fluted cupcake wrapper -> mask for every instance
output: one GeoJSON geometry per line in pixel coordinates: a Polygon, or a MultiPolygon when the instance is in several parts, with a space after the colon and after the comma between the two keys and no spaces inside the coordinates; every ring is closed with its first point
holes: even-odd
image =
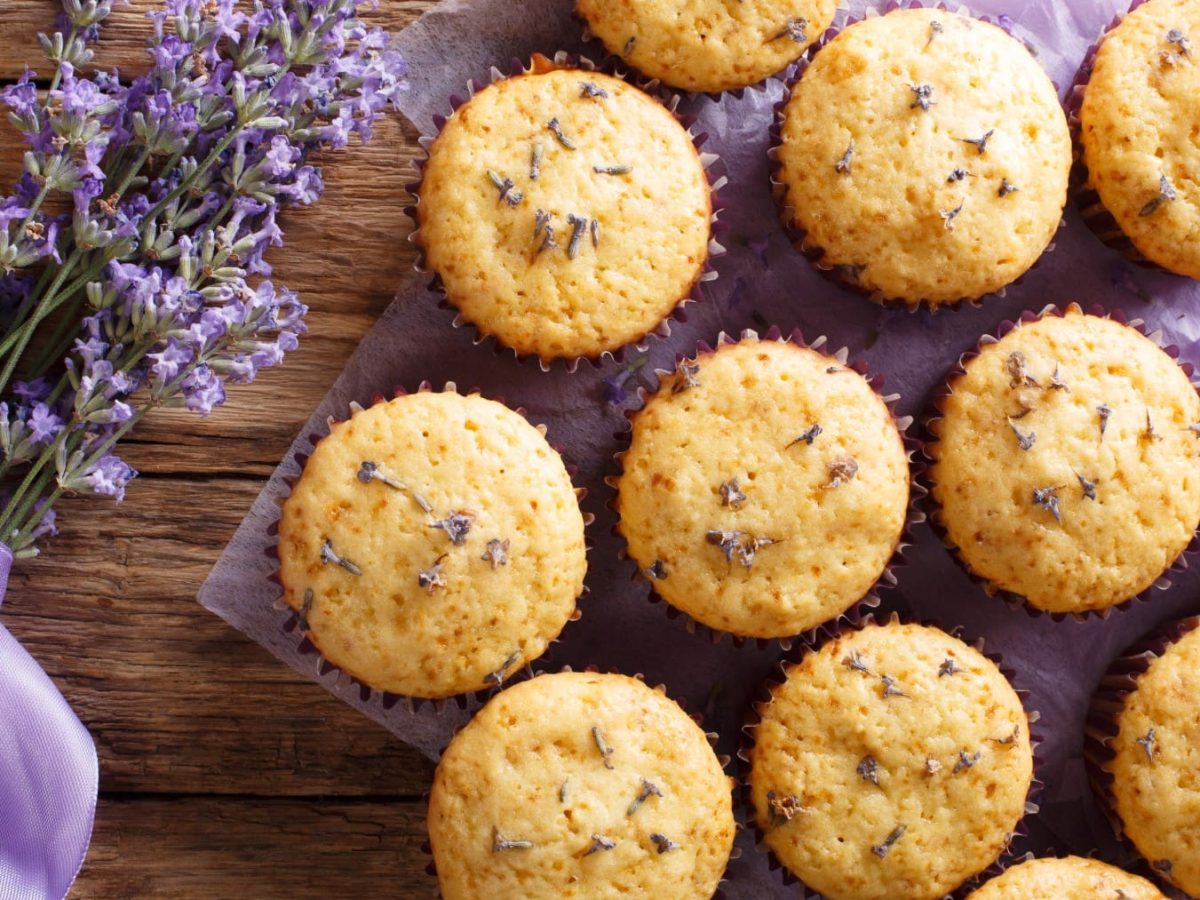
{"type": "Polygon", "coordinates": [[[802,900],[824,900],[824,895],[811,889],[783,863],[765,841],[766,833],[758,824],[750,788],[751,756],[756,743],[755,732],[763,718],[762,712],[773,702],[773,692],[786,682],[789,668],[799,664],[804,657],[821,649],[825,644],[846,634],[876,624],[913,624],[936,628],[961,640],[978,651],[995,664],[1013,687],[1025,711],[1033,760],[1033,774],[1026,798],[1023,816],[1011,833],[1006,849],[987,867],[963,882],[959,887],[943,896],[943,900],[961,900],[993,873],[996,867],[1006,865],[1023,855],[1013,850],[1013,843],[1027,835],[1026,822],[1039,811],[1038,799],[1045,785],[1037,776],[1045,761],[1040,754],[1042,739],[1035,726],[1040,719],[1040,713],[1029,708],[1030,690],[1018,686],[1018,673],[1004,664],[1002,655],[986,652],[983,638],[971,640],[961,634],[962,628],[947,629],[935,621],[926,621],[892,612],[883,620],[871,611],[836,622],[826,623],[800,636],[797,641],[777,662],[772,672],[760,686],[746,713],[737,757],[739,761],[739,793],[748,827],[753,831],[757,851],[767,856],[770,870],[780,873],[783,885],[797,885],[802,900]]]}
{"type": "MultiPolygon", "coordinates": [[[[727,863],[727,870],[711,900],[725,900],[723,887],[729,880],[728,863],[741,858],[741,849],[736,845],[737,836],[748,827],[738,815],[737,793],[738,785],[736,774],[732,772],[733,760],[728,755],[716,753],[719,736],[716,732],[704,731],[705,737],[723,771],[730,778],[733,795],[733,808],[735,827],[734,840],[727,863]]],[[[546,654],[522,670],[519,678],[508,678],[505,683],[509,685],[541,676],[577,671],[569,665],[554,665],[549,649],[546,654]]],[[[700,729],[704,729],[704,715],[699,712],[689,712],[685,701],[670,694],[663,683],[647,685],[657,692],[674,701],[700,729]]],[[[437,869],[431,842],[428,838],[421,843],[421,850],[428,860],[425,869],[426,874],[437,879],[437,869]]],[[[640,672],[629,675],[614,668],[603,669],[590,665],[581,670],[590,673],[600,673],[626,676],[646,684],[645,676],[640,672]]],[[[453,734],[439,750],[439,758],[459,732],[469,724],[469,720],[458,725],[453,734]]],[[[427,811],[431,795],[432,787],[421,795],[427,811]]],[[[498,688],[489,693],[489,698],[499,692],[498,688]]],[[[439,888],[438,897],[442,896],[439,888]]]]}
{"type": "Polygon", "coordinates": [[[1003,320],[993,333],[983,335],[973,349],[962,354],[932,394],[930,404],[922,422],[922,445],[927,464],[922,471],[929,522],[941,541],[965,573],[990,596],[998,598],[1015,610],[1023,610],[1032,617],[1047,616],[1057,622],[1070,618],[1080,622],[1092,618],[1105,619],[1114,611],[1125,612],[1137,603],[1149,600],[1155,591],[1164,591],[1172,586],[1171,574],[1188,568],[1190,559],[1200,548],[1200,531],[1196,532],[1187,546],[1150,587],[1120,603],[1103,609],[1091,609],[1080,612],[1050,612],[1034,606],[1022,596],[997,585],[972,570],[960,549],[949,537],[940,506],[935,499],[936,480],[933,474],[939,451],[941,423],[946,401],[954,392],[956,382],[966,375],[966,365],[980,355],[984,346],[996,343],[1018,327],[1050,316],[1063,317],[1069,312],[1080,312],[1106,318],[1134,329],[1150,340],[1179,365],[1195,388],[1200,389],[1200,382],[1192,365],[1179,360],[1180,352],[1178,347],[1164,343],[1161,331],[1148,331],[1142,319],[1129,319],[1121,309],[1107,310],[1097,305],[1084,310],[1075,302],[1063,308],[1051,303],[1038,312],[1025,311],[1015,320],[1003,320]]]}
{"type": "Polygon", "coordinates": [[[1175,889],[1173,883],[1144,859],[1126,833],[1118,812],[1112,788],[1113,778],[1108,766],[1115,756],[1110,744],[1119,732],[1118,721],[1128,698],[1137,688],[1138,679],[1178,640],[1200,627],[1200,615],[1164,623],[1131,646],[1109,666],[1093,695],[1085,723],[1083,754],[1086,772],[1094,793],[1117,838],[1141,861],[1136,873],[1170,889],[1175,889]]]}
{"type": "MultiPolygon", "coordinates": [[[[982,295],[933,304],[924,299],[914,301],[886,296],[859,283],[853,266],[823,264],[825,249],[810,243],[807,232],[796,223],[794,206],[789,203],[787,187],[781,180],[782,165],[780,155],[785,115],[796,86],[821,50],[840,34],[852,26],[867,19],[906,9],[934,9],[995,25],[1029,47],[1028,43],[1012,33],[1008,23],[993,20],[990,16],[973,14],[967,6],[944,2],[927,2],[923,0],[890,0],[882,7],[868,9],[864,16],[846,16],[828,29],[786,73],[784,94],[775,106],[770,132],[770,147],[768,151],[770,186],[782,226],[796,250],[812,264],[813,268],[833,283],[867,298],[884,308],[915,312],[925,307],[934,313],[944,310],[954,310],[965,304],[977,306],[989,297],[1005,297],[1008,288],[1020,285],[1038,266],[1044,257],[1056,249],[1052,241],[1035,262],[1024,273],[1000,289],[982,295]]],[[[1065,220],[1060,220],[1059,229],[1065,228],[1065,220]]]]}
{"type": "MultiPolygon", "coordinates": [[[[724,332],[720,333],[714,346],[702,341],[697,344],[692,355],[677,354],[676,363],[690,362],[746,340],[788,343],[822,353],[829,359],[861,375],[885,404],[904,444],[909,467],[909,500],[903,529],[889,561],[865,594],[832,619],[833,623],[852,620],[866,610],[878,607],[881,601],[879,593],[897,586],[896,570],[903,568],[905,551],[914,543],[913,527],[925,521],[924,488],[918,476],[924,465],[919,459],[920,443],[909,433],[914,420],[909,416],[897,416],[896,410],[901,394],[884,394],[884,376],[880,373],[871,373],[864,359],[850,359],[850,350],[845,347],[832,353],[827,352],[827,338],[822,336],[809,343],[798,328],[785,336],[777,326],[770,326],[764,334],[748,329],[735,336],[724,332]]],[[[728,635],[736,646],[752,640],[760,647],[775,645],[786,651],[792,647],[795,636],[773,637],[768,638],[726,631],[707,625],[672,604],[658,593],[654,576],[640,567],[636,563],[630,579],[645,582],[650,588],[647,598],[650,603],[663,605],[669,619],[683,618],[688,631],[706,636],[714,645],[728,635]]],[[[638,386],[635,405],[623,410],[626,426],[614,436],[621,447],[614,455],[605,483],[614,491],[606,506],[618,514],[619,483],[632,439],[634,423],[649,401],[661,388],[662,379],[674,372],[662,369],[654,371],[654,382],[650,387],[638,386]]],[[[611,532],[621,541],[619,559],[632,561],[627,542],[619,531],[619,519],[611,532]]]]}
{"type": "MultiPolygon", "coordinates": [[[[304,625],[301,614],[285,602],[278,567],[267,578],[280,589],[273,607],[279,611],[279,629],[294,639],[297,653],[312,658],[315,680],[334,693],[356,691],[361,702],[379,705],[385,712],[401,705],[413,713],[427,704],[440,714],[452,703],[462,710],[475,711],[505,685],[531,674],[535,659],[528,660],[517,669],[497,671],[494,686],[441,698],[432,698],[403,695],[377,689],[345,671],[324,656],[304,625]]],[[[285,478],[287,492],[276,500],[277,515],[266,528],[269,543],[265,553],[278,564],[278,527],[283,508],[299,480],[313,451],[328,436],[335,424],[353,419],[356,414],[367,408],[355,401],[350,401],[345,420],[328,416],[326,432],[307,435],[307,450],[298,450],[292,455],[301,473],[285,478]]],[[[418,393],[437,392],[429,382],[422,382],[414,393],[399,385],[393,390],[392,398],[418,393]]],[[[586,585],[563,629],[583,617],[580,602],[588,593],[586,585]]],[[[547,427],[531,422],[524,407],[513,411],[532,423],[545,438],[547,427]]],[[[575,487],[576,499],[581,503],[588,494],[585,488],[575,487]]],[[[448,381],[441,391],[458,394],[457,384],[448,381]]],[[[376,393],[370,400],[370,406],[391,399],[376,393]]],[[[585,529],[594,523],[594,515],[582,512],[585,529]]],[[[562,631],[548,643],[543,655],[562,639],[562,631]]],[[[564,461],[568,475],[575,481],[578,470],[564,461]]],[[[464,396],[488,396],[478,389],[470,389],[464,396]]],[[[585,551],[590,553],[593,547],[585,532],[585,551]]],[[[506,405],[501,397],[486,397],[506,405]]],[[[551,444],[552,449],[561,454],[561,448],[551,444]]]]}
{"type": "Polygon", "coordinates": [[[1148,269],[1173,274],[1167,269],[1145,257],[1136,247],[1104,204],[1096,190],[1089,185],[1090,177],[1084,158],[1081,136],[1082,129],[1080,115],[1086,90],[1091,78],[1096,55],[1105,38],[1131,13],[1149,0],[1133,0],[1128,10],[1115,16],[1102,34],[1089,48],[1077,72],[1067,97],[1066,107],[1073,145],[1074,157],[1071,180],[1071,191],[1074,202],[1089,230],[1105,245],[1121,254],[1126,260],[1148,269]]]}
{"type": "Polygon", "coordinates": [[[559,50],[550,58],[536,53],[528,65],[517,59],[512,60],[508,74],[493,66],[487,79],[479,84],[471,80],[465,85],[467,97],[453,96],[448,98],[449,113],[434,118],[435,134],[418,139],[425,156],[414,161],[416,179],[407,185],[414,203],[404,210],[415,225],[408,239],[418,252],[414,270],[432,275],[429,288],[442,296],[441,308],[455,311],[450,323],[454,328],[471,327],[476,345],[490,342],[498,355],[509,349],[518,360],[536,358],[542,371],[549,373],[555,360],[562,360],[567,373],[574,373],[584,359],[597,369],[609,358],[621,363],[630,349],[640,352],[648,351],[651,339],[664,340],[670,338],[672,322],[686,323],[688,305],[705,301],[703,286],[719,278],[712,261],[726,252],[718,237],[724,229],[719,220],[723,206],[719,194],[727,183],[717,155],[702,150],[709,134],[694,132],[695,119],[678,113],[679,96],[662,91],[658,82],[633,79],[613,61],[598,65],[588,58],[559,50]],[[600,72],[626,81],[664,105],[687,131],[707,176],[710,192],[711,214],[707,256],[697,278],[668,314],[654,327],[627,345],[588,356],[543,358],[535,354],[523,354],[508,346],[497,336],[485,330],[480,324],[469,321],[454,307],[447,295],[441,277],[429,269],[418,216],[425,170],[433,146],[452,115],[480,90],[497,82],[530,74],[547,68],[565,68],[600,72]]]}

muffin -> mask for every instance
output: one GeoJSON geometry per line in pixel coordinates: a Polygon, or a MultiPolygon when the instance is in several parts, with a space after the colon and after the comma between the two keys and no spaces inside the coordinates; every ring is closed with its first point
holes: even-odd
{"type": "Polygon", "coordinates": [[[1106,742],[1111,757],[1102,762],[1103,782],[1095,781],[1105,802],[1118,819],[1121,829],[1159,876],[1192,896],[1200,896],[1200,729],[1200,618],[1177,623],[1171,637],[1154,650],[1117,661],[1093,703],[1093,716],[1103,717],[1108,713],[1105,694],[1112,684],[1128,681],[1133,670],[1132,687],[1124,693],[1115,716],[1116,734],[1106,742]]]}
{"type": "Polygon", "coordinates": [[[905,525],[910,483],[907,454],[897,425],[887,406],[861,374],[832,358],[792,342],[759,340],[751,335],[682,363],[633,418],[631,440],[617,483],[618,532],[626,539],[628,552],[660,597],[711,629],[760,638],[792,636],[840,615],[872,590],[897,548],[905,525]]]}
{"type": "Polygon", "coordinates": [[[772,688],[748,752],[750,793],[755,820],[774,856],[807,886],[829,900],[910,900],[939,898],[989,866],[1003,853],[1024,813],[1033,775],[1029,720],[1015,691],[995,664],[967,644],[935,628],[892,622],[841,633],[787,669],[785,682],[772,688]]]}
{"type": "Polygon", "coordinates": [[[300,629],[330,662],[377,690],[416,697],[439,698],[494,686],[544,651],[574,615],[586,568],[583,519],[567,469],[537,427],[496,401],[449,392],[403,395],[354,413],[317,444],[281,513],[278,550],[284,599],[298,613],[300,629]]]}
{"type": "Polygon", "coordinates": [[[1064,313],[1024,322],[999,340],[987,343],[949,381],[949,394],[939,402],[941,418],[931,423],[934,439],[928,446],[935,520],[965,566],[990,587],[1021,597],[1036,609],[1058,614],[1104,610],[1130,599],[1151,586],[1187,547],[1200,521],[1200,475],[1196,463],[1200,401],[1184,370],[1163,350],[1133,328],[1107,318],[1084,314],[1074,305],[1064,313]]]}
{"type": "Polygon", "coordinates": [[[1097,860],[1073,857],[1058,859],[1036,859],[1013,867],[969,895],[969,900],[1098,900],[1166,900],[1165,896],[1149,881],[1097,860]]]}
{"type": "Polygon", "coordinates": [[[939,9],[911,8],[860,21],[846,29],[813,56],[782,111],[777,174],[788,224],[802,235],[800,249],[840,279],[879,299],[934,307],[999,291],[1025,273],[1047,248],[1062,218],[1072,158],[1069,129],[1054,86],[1023,44],[991,24],[939,9]]]}
{"type": "Polygon", "coordinates": [[[837,7],[835,0],[743,0],[737,3],[717,0],[576,0],[576,12],[605,47],[641,72],[674,87],[697,92],[719,92],[753,85],[793,63],[831,24],[837,7]]]}
{"type": "Polygon", "coordinates": [[[428,267],[438,275],[447,297],[466,321],[522,355],[536,355],[541,359],[595,357],[643,338],[691,294],[706,266],[713,208],[705,168],[688,132],[662,104],[626,82],[597,72],[560,68],[539,57],[530,73],[492,83],[455,111],[431,146],[419,189],[417,237],[428,267]]]}
{"type": "Polygon", "coordinates": [[[447,900],[462,898],[695,898],[712,896],[722,876],[735,838],[730,781],[700,728],[670,698],[632,678],[619,675],[563,672],[522,682],[496,695],[452,741],[437,767],[429,802],[428,828],[442,895],[447,900]]]}
{"type": "Polygon", "coordinates": [[[1200,278],[1200,245],[1195,238],[1200,226],[1200,183],[1195,175],[1200,161],[1195,132],[1183,125],[1200,121],[1200,48],[1193,48],[1193,42],[1200,42],[1200,5],[1192,0],[1149,0],[1130,12],[1121,23],[1103,38],[1082,98],[1079,136],[1089,189],[1141,257],[1177,274],[1200,278]]]}

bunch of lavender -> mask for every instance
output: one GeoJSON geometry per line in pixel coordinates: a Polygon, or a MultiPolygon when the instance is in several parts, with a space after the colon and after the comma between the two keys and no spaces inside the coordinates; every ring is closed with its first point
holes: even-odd
{"type": "Polygon", "coordinates": [[[324,188],[319,170],[306,161],[317,147],[343,148],[352,134],[368,140],[376,117],[405,88],[403,60],[383,32],[360,23],[356,0],[169,0],[153,18],[150,73],[125,82],[114,72],[80,75],[113,0],[64,0],[59,32],[39,39],[54,72],[43,94],[31,71],[0,93],[0,105],[30,146],[14,193],[0,201],[0,540],[19,557],[37,554],[36,541],[55,530],[53,504],[63,494],[105,494],[120,500],[135,472],[114,453],[117,442],[155,407],[179,406],[205,415],[224,400],[226,382],[251,382],[259,369],[277,365],[297,343],[307,309],[292,292],[271,285],[265,251],[283,242],[276,217],[282,205],[314,203],[324,188]]]}

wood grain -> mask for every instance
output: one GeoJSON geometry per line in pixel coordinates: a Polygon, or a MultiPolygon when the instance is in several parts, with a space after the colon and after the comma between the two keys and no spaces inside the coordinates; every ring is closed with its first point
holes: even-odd
{"type": "MultiPolygon", "coordinates": [[[[298,292],[311,309],[310,332],[284,366],[230,392],[229,402],[207,419],[168,410],[154,415],[122,446],[126,458],[143,473],[120,506],[98,500],[66,501],[61,508],[62,533],[40,559],[17,567],[3,611],[4,622],[45,666],[95,737],[101,760],[102,795],[93,847],[72,896],[104,898],[163,896],[226,897],[433,896],[432,881],[425,874],[423,805],[411,801],[427,789],[433,768],[422,757],[213,617],[194,601],[198,588],[274,466],[412,265],[404,186],[416,146],[413,128],[395,115],[380,123],[373,143],[320,157],[328,190],[315,207],[285,213],[286,247],[271,253],[275,281],[298,292]]],[[[59,0],[0,0],[0,83],[38,63],[35,34],[52,27],[59,0]]],[[[142,67],[152,0],[135,0],[114,10],[95,64],[134,72],[142,67]]],[[[394,31],[409,23],[437,0],[384,0],[366,18],[394,31]]],[[[0,187],[6,188],[18,174],[22,149],[11,129],[0,123],[0,187]]]]}
{"type": "Polygon", "coordinates": [[[430,859],[419,849],[424,839],[424,805],[363,801],[212,800],[207,798],[115,799],[101,800],[91,853],[71,896],[93,900],[164,897],[204,900],[211,898],[380,897],[435,898],[435,880],[423,871],[430,859]]]}

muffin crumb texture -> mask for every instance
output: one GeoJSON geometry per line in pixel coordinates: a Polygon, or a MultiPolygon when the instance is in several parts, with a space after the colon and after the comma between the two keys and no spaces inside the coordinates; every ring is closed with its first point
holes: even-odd
{"type": "Polygon", "coordinates": [[[1166,900],[1163,894],[1149,881],[1097,860],[1074,857],[1032,860],[1010,868],[969,895],[968,900],[1166,900]]]}
{"type": "Polygon", "coordinates": [[[986,343],[950,387],[931,448],[936,460],[930,471],[938,519],[966,567],[990,585],[1024,598],[1034,607],[1058,614],[1104,609],[1128,600],[1151,586],[1189,544],[1200,520],[1199,433],[1192,427],[1200,421],[1200,400],[1180,365],[1134,328],[1072,308],[1065,316],[1051,315],[1020,325],[997,342],[986,343]]]}
{"type": "Polygon", "coordinates": [[[467,321],[519,353],[548,359],[594,357],[638,340],[657,327],[696,286],[708,257],[711,209],[707,176],[688,132],[663,105],[626,82],[597,72],[555,68],[539,57],[533,72],[491,83],[455,112],[434,142],[419,188],[418,235],[429,268],[439,275],[448,299],[467,321]]]}
{"type": "Polygon", "coordinates": [[[301,629],[328,660],[373,688],[403,695],[434,698],[494,687],[544,651],[574,613],[586,569],[583,519],[571,481],[562,461],[537,428],[502,404],[476,396],[423,392],[381,402],[338,423],[315,448],[284,507],[279,528],[280,575],[286,602],[299,613],[301,629]]]}
{"type": "Polygon", "coordinates": [[[779,151],[779,178],[806,252],[821,254],[817,264],[881,299],[935,305],[976,298],[999,290],[1025,273],[1048,247],[1062,219],[1072,155],[1069,129],[1054,86],[1025,47],[998,27],[938,9],[904,9],[853,24],[820,50],[795,86],[784,113],[779,151]]]}
{"type": "Polygon", "coordinates": [[[1117,28],[1104,37],[1096,56],[1080,112],[1080,138],[1090,183],[1106,209],[1142,255],[1168,270],[1200,279],[1200,138],[1196,123],[1200,121],[1200,5],[1192,0],[1150,0],[1128,14],[1117,28]]]}
{"type": "Polygon", "coordinates": [[[1106,766],[1115,778],[1110,789],[1125,833],[1159,875],[1192,896],[1200,894],[1200,700],[1200,629],[1191,631],[1165,649],[1141,676],[1118,718],[1119,734],[1110,742],[1116,757],[1106,766]]]}
{"type": "Polygon", "coordinates": [[[752,85],[779,71],[797,59],[831,24],[837,6],[833,0],[592,0],[577,0],[576,10],[609,51],[650,77],[660,79],[669,85],[691,91],[718,92],[752,85]]]}
{"type": "Polygon", "coordinates": [[[438,766],[430,798],[428,827],[442,894],[448,900],[471,898],[695,898],[712,896],[725,869],[735,835],[730,783],[701,729],[668,697],[627,676],[569,672],[543,676],[517,684],[493,698],[453,740],[438,766]]]}
{"type": "Polygon", "coordinates": [[[634,418],[630,450],[623,456],[618,489],[619,529],[633,558],[661,597],[709,627],[746,636],[775,637],[797,634],[841,614],[869,592],[890,561],[903,532],[909,495],[908,461],[902,438],[886,405],[861,374],[818,352],[789,342],[746,339],[683,363],[634,418]]]}
{"type": "Polygon", "coordinates": [[[774,688],[755,730],[749,777],[755,820],[775,856],[809,888],[832,900],[938,899],[997,860],[1024,814],[1033,768],[1028,718],[1016,693],[995,664],[963,642],[935,628],[893,623],[844,632],[789,668],[785,683],[774,688]]]}

